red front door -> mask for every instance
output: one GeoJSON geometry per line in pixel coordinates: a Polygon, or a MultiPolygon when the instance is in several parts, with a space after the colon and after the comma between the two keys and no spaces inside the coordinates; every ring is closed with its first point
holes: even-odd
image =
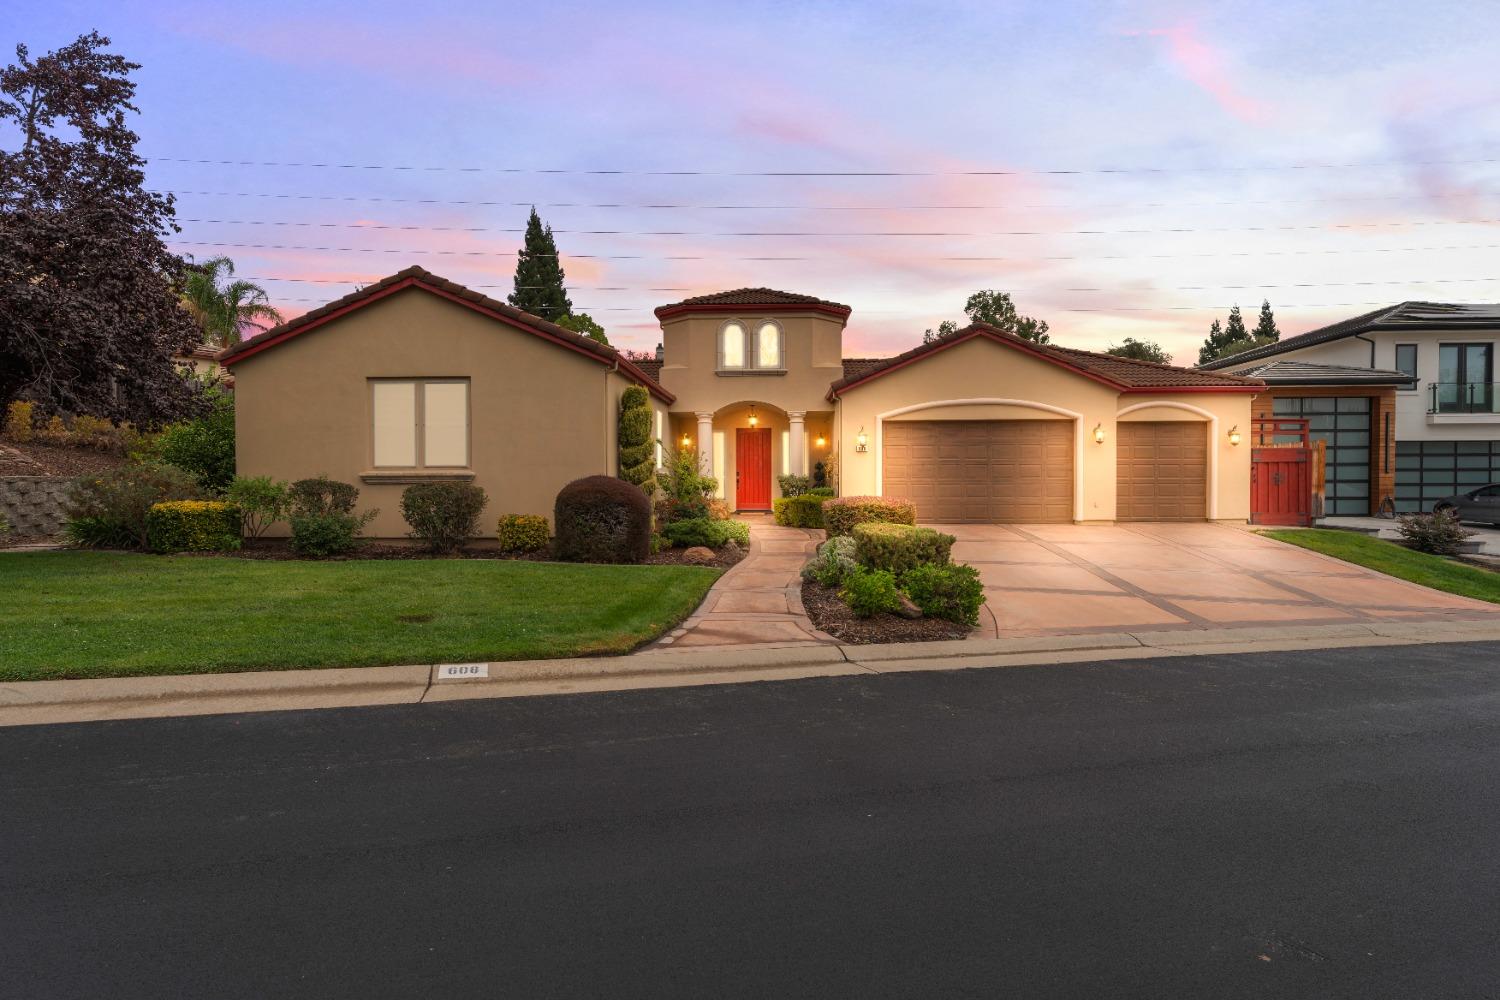
{"type": "Polygon", "coordinates": [[[771,508],[771,430],[767,428],[754,429],[738,427],[736,441],[736,508],[742,510],[767,510],[771,508]]]}

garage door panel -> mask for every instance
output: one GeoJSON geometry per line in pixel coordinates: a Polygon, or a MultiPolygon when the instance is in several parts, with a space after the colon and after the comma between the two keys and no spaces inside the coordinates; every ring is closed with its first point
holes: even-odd
{"type": "Polygon", "coordinates": [[[1117,425],[1117,519],[1122,521],[1203,520],[1207,514],[1207,426],[1199,422],[1127,422],[1117,425]]]}
{"type": "Polygon", "coordinates": [[[903,421],[885,425],[883,445],[883,490],[886,495],[907,497],[917,504],[919,516],[926,520],[956,522],[1070,522],[1073,516],[1073,425],[1071,421],[903,421]]]}

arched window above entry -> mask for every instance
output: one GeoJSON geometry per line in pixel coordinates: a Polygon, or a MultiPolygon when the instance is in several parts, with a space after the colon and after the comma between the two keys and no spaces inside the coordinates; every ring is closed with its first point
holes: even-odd
{"type": "Polygon", "coordinates": [[[778,324],[770,320],[762,322],[758,329],[756,337],[756,367],[763,369],[782,369],[782,331],[778,324]]]}
{"type": "Polygon", "coordinates": [[[746,365],[746,329],[739,321],[729,321],[721,328],[719,353],[721,369],[743,369],[746,365]]]}

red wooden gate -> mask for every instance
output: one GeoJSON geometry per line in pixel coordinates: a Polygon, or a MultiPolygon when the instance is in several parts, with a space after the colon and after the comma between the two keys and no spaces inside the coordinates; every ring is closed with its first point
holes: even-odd
{"type": "Polygon", "coordinates": [[[1252,501],[1251,522],[1255,524],[1310,527],[1313,520],[1312,450],[1309,446],[1308,421],[1295,419],[1255,420],[1251,486],[1252,501]]]}

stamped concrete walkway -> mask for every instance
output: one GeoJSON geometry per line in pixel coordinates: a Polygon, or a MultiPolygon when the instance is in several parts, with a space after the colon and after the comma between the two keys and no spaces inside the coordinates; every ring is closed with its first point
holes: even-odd
{"type": "Polygon", "coordinates": [[[977,566],[986,588],[985,618],[976,636],[1001,637],[1092,633],[1134,628],[1191,629],[1250,626],[1286,626],[1500,617],[1500,607],[1411,584],[1358,566],[1266,538],[1246,529],[1203,523],[1104,525],[933,525],[957,537],[952,557],[977,566]]]}
{"type": "Polygon", "coordinates": [[[739,516],[750,525],[751,543],[749,555],[718,580],[698,609],[680,627],[647,648],[655,650],[686,648],[697,650],[719,646],[772,648],[778,646],[835,643],[831,636],[816,630],[805,614],[800,597],[800,570],[824,536],[824,531],[777,526],[767,515],[739,516]]]}

